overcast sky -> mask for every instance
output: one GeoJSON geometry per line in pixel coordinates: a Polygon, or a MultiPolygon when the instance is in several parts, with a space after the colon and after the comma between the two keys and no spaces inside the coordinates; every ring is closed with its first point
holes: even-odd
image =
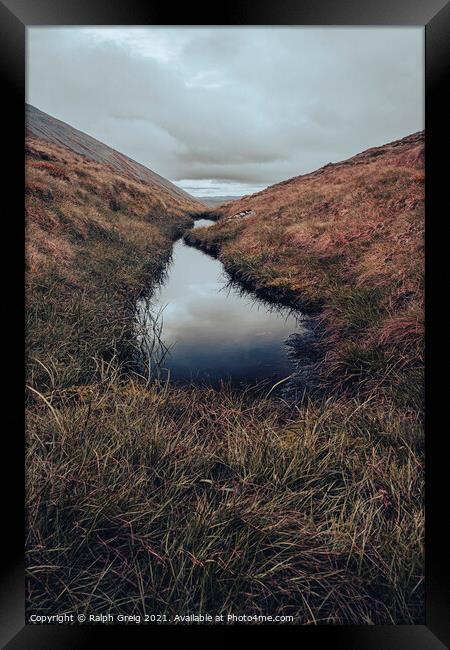
{"type": "Polygon", "coordinates": [[[36,28],[27,29],[27,101],[40,109],[80,129],[156,171],[196,195],[236,195],[250,193],[268,185],[313,170],[329,162],[342,160],[371,146],[381,145],[423,128],[423,28],[415,28],[108,28],[36,28]]]}

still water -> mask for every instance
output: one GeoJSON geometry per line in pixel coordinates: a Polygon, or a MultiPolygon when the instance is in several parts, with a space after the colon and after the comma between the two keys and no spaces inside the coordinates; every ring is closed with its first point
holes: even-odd
{"type": "MultiPolygon", "coordinates": [[[[150,305],[141,304],[141,310],[150,309],[153,315],[158,314],[162,340],[169,350],[163,361],[162,376],[170,375],[171,380],[177,383],[204,383],[216,385],[222,380],[231,382],[235,386],[253,385],[262,382],[269,386],[289,376],[293,371],[285,341],[290,334],[302,331],[302,326],[297,317],[285,308],[275,309],[236,287],[231,286],[221,262],[195,248],[188,246],[180,239],[174,245],[172,261],[168,269],[166,281],[154,292],[150,305]]],[[[195,222],[195,227],[210,225],[213,221],[202,219],[195,222]]]]}

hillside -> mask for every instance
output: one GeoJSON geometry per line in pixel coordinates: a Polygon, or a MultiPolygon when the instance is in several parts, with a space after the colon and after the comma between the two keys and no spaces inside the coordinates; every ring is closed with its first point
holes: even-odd
{"type": "Polygon", "coordinates": [[[27,293],[29,322],[27,330],[29,357],[40,361],[32,362],[30,372],[36,379],[46,377],[42,368],[52,362],[54,372],[63,368],[68,383],[84,380],[93,368],[93,356],[116,354],[119,340],[127,337],[124,321],[126,309],[132,309],[136,295],[152,285],[162,271],[171,253],[172,243],[193,221],[189,215],[205,208],[202,204],[152,172],[87,136],[29,106],[27,112],[26,162],[26,228],[27,293]],[[80,327],[80,318],[87,321],[80,327]]]}
{"type": "Polygon", "coordinates": [[[316,316],[317,328],[323,355],[322,372],[326,383],[331,379],[343,387],[381,386],[396,385],[402,398],[421,387],[423,328],[424,135],[423,131],[383,146],[370,149],[342,162],[328,165],[312,173],[290,179],[252,195],[214,209],[213,217],[220,220],[214,226],[189,233],[185,240],[218,256],[232,276],[264,295],[290,304],[316,316]]]}
{"type": "Polygon", "coordinates": [[[197,202],[189,194],[166,179],[137,162],[90,136],[26,103],[26,136],[35,138],[52,145],[62,146],[72,152],[92,161],[105,164],[120,175],[124,175],[138,182],[144,182],[147,186],[165,190],[171,195],[179,197],[187,201],[197,202]]]}

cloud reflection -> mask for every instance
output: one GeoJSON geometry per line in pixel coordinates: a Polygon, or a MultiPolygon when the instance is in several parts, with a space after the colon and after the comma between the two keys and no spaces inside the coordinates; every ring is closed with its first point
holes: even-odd
{"type": "Polygon", "coordinates": [[[286,309],[275,311],[248,295],[243,295],[236,289],[227,287],[227,280],[220,262],[185,244],[180,240],[174,246],[173,261],[169,269],[168,280],[158,291],[153,302],[155,313],[163,307],[163,341],[172,349],[165,365],[175,381],[203,380],[215,383],[221,379],[231,379],[234,383],[258,381],[264,379],[276,380],[286,376],[292,371],[284,343],[288,335],[302,328],[297,319],[286,309]]]}

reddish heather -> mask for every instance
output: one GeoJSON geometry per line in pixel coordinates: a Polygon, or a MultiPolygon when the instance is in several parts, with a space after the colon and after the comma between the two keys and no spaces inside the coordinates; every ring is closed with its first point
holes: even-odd
{"type": "Polygon", "coordinates": [[[27,137],[39,139],[44,143],[61,147],[88,160],[104,164],[119,175],[124,175],[138,182],[142,182],[149,187],[166,190],[170,195],[189,200],[193,199],[188,194],[163,177],[141,164],[90,136],[26,103],[26,129],[27,137]]]}
{"type": "Polygon", "coordinates": [[[342,162],[328,165],[312,173],[287,180],[258,193],[215,209],[219,222],[209,229],[199,229],[189,235],[187,240],[217,254],[231,273],[263,293],[279,298],[318,314],[326,357],[325,368],[336,378],[360,385],[367,379],[398,379],[397,370],[420,368],[423,333],[424,135],[423,131],[383,146],[370,149],[342,162]]]}
{"type": "Polygon", "coordinates": [[[73,261],[80,244],[87,239],[93,227],[119,236],[141,248],[148,243],[163,248],[171,244],[164,238],[178,229],[182,231],[189,221],[188,215],[205,207],[189,196],[175,194],[163,186],[150,185],[119,173],[107,165],[89,160],[61,146],[35,138],[26,138],[26,200],[27,222],[27,252],[28,268],[31,273],[46,272],[50,266],[57,264],[60,273],[66,273],[69,280],[74,281],[78,273],[73,261]]]}

